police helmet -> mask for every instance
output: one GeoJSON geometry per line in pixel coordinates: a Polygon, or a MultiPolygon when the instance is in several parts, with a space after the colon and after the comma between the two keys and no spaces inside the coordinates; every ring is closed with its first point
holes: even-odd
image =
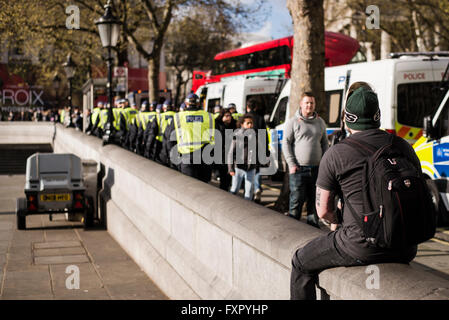
{"type": "Polygon", "coordinates": [[[199,105],[199,98],[196,94],[192,93],[190,93],[187,97],[185,101],[186,105],[191,106],[195,106],[199,105]]]}
{"type": "Polygon", "coordinates": [[[151,111],[149,109],[149,104],[147,100],[144,100],[141,105],[141,111],[143,112],[147,112],[151,111]]]}

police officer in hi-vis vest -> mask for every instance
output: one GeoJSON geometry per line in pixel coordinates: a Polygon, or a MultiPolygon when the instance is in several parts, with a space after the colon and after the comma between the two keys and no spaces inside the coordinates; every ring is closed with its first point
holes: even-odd
{"type": "Polygon", "coordinates": [[[91,114],[88,120],[88,126],[86,129],[86,134],[90,135],[94,134],[94,132],[99,124],[100,116],[101,109],[103,108],[103,103],[102,101],[98,101],[96,107],[94,108],[93,109],[91,114]]]}
{"type": "Polygon", "coordinates": [[[122,140],[122,147],[131,151],[134,151],[134,145],[131,144],[131,142],[130,135],[132,139],[133,141],[136,134],[137,130],[137,129],[135,125],[135,119],[138,114],[138,109],[136,104],[137,103],[133,102],[130,107],[128,101],[128,105],[126,104],[127,100],[125,100],[125,106],[122,113],[123,113],[124,117],[126,120],[126,132],[122,140]]]}
{"type": "Polygon", "coordinates": [[[166,152],[161,150],[163,150],[163,134],[167,126],[176,114],[173,110],[173,106],[171,100],[167,99],[162,106],[161,109],[163,112],[157,115],[157,120],[152,122],[147,128],[146,134],[147,134],[146,150],[151,156],[150,158],[164,164],[168,164],[168,160],[166,152]]]}
{"type": "Polygon", "coordinates": [[[99,121],[97,126],[97,130],[94,132],[97,137],[102,138],[108,119],[109,107],[109,103],[105,106],[102,107],[104,108],[100,110],[99,121]]]}
{"type": "Polygon", "coordinates": [[[169,153],[170,160],[178,164],[178,169],[183,173],[207,183],[211,180],[212,165],[204,163],[202,153],[204,148],[210,144],[214,144],[215,119],[212,114],[199,108],[199,98],[196,94],[190,93],[185,101],[186,108],[181,112],[175,114],[173,120],[168,125],[165,131],[163,140],[166,144],[166,149],[169,153]],[[175,159],[176,153],[178,154],[179,158],[175,159]]]}

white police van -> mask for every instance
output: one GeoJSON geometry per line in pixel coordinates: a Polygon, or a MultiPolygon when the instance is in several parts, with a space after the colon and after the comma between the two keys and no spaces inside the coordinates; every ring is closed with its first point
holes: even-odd
{"type": "Polygon", "coordinates": [[[428,116],[424,118],[424,130],[423,135],[413,146],[421,164],[422,170],[427,180],[434,197],[434,201],[438,204],[439,214],[438,225],[449,225],[449,88],[433,116],[428,116]]]}
{"type": "Polygon", "coordinates": [[[228,79],[223,79],[219,82],[207,84],[199,87],[196,93],[199,97],[204,110],[213,113],[215,105],[219,105],[226,108],[231,103],[236,104],[236,111],[242,114],[246,113],[246,105],[249,100],[253,99],[257,101],[262,113],[269,116],[272,112],[276,99],[280,92],[281,86],[284,80],[273,77],[251,76],[228,79]]]}
{"type": "MultiPolygon", "coordinates": [[[[391,54],[391,58],[377,61],[351,64],[325,68],[326,114],[319,114],[326,122],[328,135],[340,128],[340,115],[343,107],[345,91],[353,82],[362,81],[369,83],[378,95],[381,112],[381,128],[400,136],[412,143],[422,136],[422,119],[433,111],[438,102],[438,90],[442,77],[449,62],[449,52],[439,53],[403,53],[391,54]]],[[[283,136],[284,124],[289,113],[290,80],[288,80],[283,89],[269,119],[271,150],[278,151],[278,170],[285,171],[282,165],[281,156],[281,143],[283,136]]]]}

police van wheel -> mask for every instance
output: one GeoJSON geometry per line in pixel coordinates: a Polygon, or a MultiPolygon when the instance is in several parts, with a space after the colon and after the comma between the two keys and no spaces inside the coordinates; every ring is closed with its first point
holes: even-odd
{"type": "Polygon", "coordinates": [[[18,198],[16,204],[16,211],[17,225],[17,229],[20,230],[25,230],[26,228],[26,199],[24,198],[18,198]]]}
{"type": "Polygon", "coordinates": [[[444,204],[440,197],[440,195],[437,186],[433,180],[429,179],[426,180],[430,192],[431,194],[433,204],[434,203],[437,214],[437,219],[436,223],[437,227],[440,226],[445,226],[449,225],[449,213],[446,209],[444,204]]]}

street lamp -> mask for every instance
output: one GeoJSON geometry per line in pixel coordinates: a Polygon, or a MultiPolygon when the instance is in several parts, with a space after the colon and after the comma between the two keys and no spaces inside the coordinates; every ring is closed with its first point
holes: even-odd
{"type": "Polygon", "coordinates": [[[113,127],[112,123],[113,119],[112,107],[113,103],[112,80],[112,70],[113,60],[111,52],[112,48],[116,47],[117,43],[120,33],[120,21],[113,16],[112,12],[112,8],[111,1],[109,0],[108,1],[105,7],[105,14],[96,21],[95,23],[98,27],[99,32],[102,44],[103,47],[108,49],[107,67],[108,67],[108,82],[107,80],[108,98],[109,105],[108,112],[108,120],[104,131],[103,140],[104,144],[110,143],[111,137],[111,131],[113,127]]]}
{"type": "Polygon", "coordinates": [[[64,71],[65,69],[66,76],[69,81],[69,94],[68,98],[69,102],[69,127],[73,126],[72,121],[72,80],[75,74],[75,68],[76,66],[71,57],[71,56],[70,52],[67,57],[67,61],[63,64],[64,71]]]}
{"type": "Polygon", "coordinates": [[[55,91],[56,107],[59,108],[59,93],[58,93],[60,86],[61,82],[61,78],[59,76],[56,72],[52,80],[52,84],[53,88],[55,91]]]}

